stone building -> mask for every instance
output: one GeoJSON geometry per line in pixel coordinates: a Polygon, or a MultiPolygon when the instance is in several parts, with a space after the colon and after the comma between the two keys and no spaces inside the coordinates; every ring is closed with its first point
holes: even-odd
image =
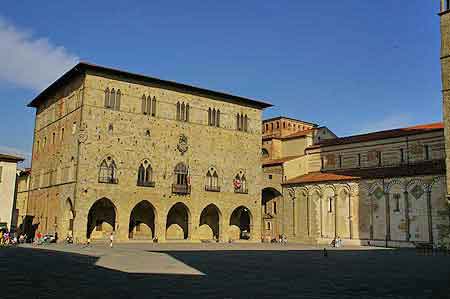
{"type": "Polygon", "coordinates": [[[338,236],[346,243],[391,246],[411,246],[415,243],[439,243],[439,225],[448,225],[448,217],[441,213],[446,211],[446,193],[444,131],[442,123],[431,124],[384,131],[327,140],[323,140],[305,149],[306,166],[303,173],[296,177],[283,181],[283,204],[282,217],[283,232],[293,240],[317,243],[330,243],[332,239],[338,236]]]}
{"type": "Polygon", "coordinates": [[[22,170],[17,170],[16,179],[16,185],[15,206],[15,210],[14,212],[17,217],[15,217],[16,223],[15,221],[15,226],[21,233],[25,229],[23,225],[26,221],[27,213],[27,206],[30,186],[31,178],[31,168],[27,168],[22,170]]]}
{"type": "Polygon", "coordinates": [[[282,227],[283,219],[281,219],[283,199],[282,183],[287,180],[307,172],[306,165],[305,149],[315,144],[321,140],[336,138],[337,136],[326,127],[320,127],[316,124],[311,123],[286,117],[277,117],[269,119],[263,121],[262,152],[263,186],[262,195],[262,228],[263,238],[267,240],[276,238],[284,232],[282,227]]]}
{"type": "MultiPolygon", "coordinates": [[[[441,43],[440,59],[441,65],[441,71],[443,103],[445,136],[446,156],[446,163],[447,169],[450,169],[450,99],[450,1],[446,0],[441,0],[440,21],[441,43]]],[[[450,176],[447,174],[447,197],[450,198],[450,176]]]]}
{"type": "Polygon", "coordinates": [[[6,154],[0,154],[0,229],[5,228],[14,231],[17,216],[15,212],[16,208],[15,207],[16,177],[17,165],[20,162],[24,161],[24,158],[12,155],[6,154]]]}
{"type": "Polygon", "coordinates": [[[105,238],[114,230],[117,240],[156,239],[160,241],[181,240],[197,241],[218,239],[224,241],[240,239],[260,240],[262,171],[260,167],[261,135],[261,111],[271,104],[224,93],[80,62],[36,97],[29,105],[36,108],[36,122],[34,134],[31,185],[27,212],[32,218],[27,225],[43,232],[57,232],[61,237],[72,233],[75,240],[82,243],[86,238],[97,239],[105,238]]]}

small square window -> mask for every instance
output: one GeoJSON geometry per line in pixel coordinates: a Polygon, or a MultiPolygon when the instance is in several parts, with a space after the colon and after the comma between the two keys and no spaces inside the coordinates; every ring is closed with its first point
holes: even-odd
{"type": "Polygon", "coordinates": [[[273,176],[272,175],[268,175],[269,180],[272,180],[273,176]]]}

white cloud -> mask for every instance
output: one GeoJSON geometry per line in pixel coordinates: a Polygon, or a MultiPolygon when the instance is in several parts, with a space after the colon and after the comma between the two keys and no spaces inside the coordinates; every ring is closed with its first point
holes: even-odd
{"type": "Polygon", "coordinates": [[[71,67],[78,61],[78,57],[67,52],[66,48],[53,45],[48,39],[34,37],[27,31],[17,28],[0,17],[0,80],[17,85],[21,87],[30,88],[36,90],[40,90],[46,87],[71,67]]]}
{"type": "Polygon", "coordinates": [[[392,114],[385,117],[377,121],[364,124],[362,124],[359,129],[352,134],[361,134],[385,130],[400,128],[409,126],[414,125],[414,119],[411,115],[405,114],[392,114]]]}

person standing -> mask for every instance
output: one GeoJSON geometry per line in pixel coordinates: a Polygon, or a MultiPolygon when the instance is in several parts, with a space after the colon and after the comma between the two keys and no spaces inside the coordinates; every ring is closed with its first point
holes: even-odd
{"type": "Polygon", "coordinates": [[[111,232],[110,237],[110,248],[114,247],[113,246],[114,237],[113,232],[111,232]]]}

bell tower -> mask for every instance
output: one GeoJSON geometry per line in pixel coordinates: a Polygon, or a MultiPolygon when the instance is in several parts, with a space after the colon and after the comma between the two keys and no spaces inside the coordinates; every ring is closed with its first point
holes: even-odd
{"type": "Polygon", "coordinates": [[[439,12],[440,20],[441,44],[440,56],[442,88],[444,121],[445,143],[447,178],[447,198],[450,198],[450,0],[440,0],[440,14],[439,12]]]}

